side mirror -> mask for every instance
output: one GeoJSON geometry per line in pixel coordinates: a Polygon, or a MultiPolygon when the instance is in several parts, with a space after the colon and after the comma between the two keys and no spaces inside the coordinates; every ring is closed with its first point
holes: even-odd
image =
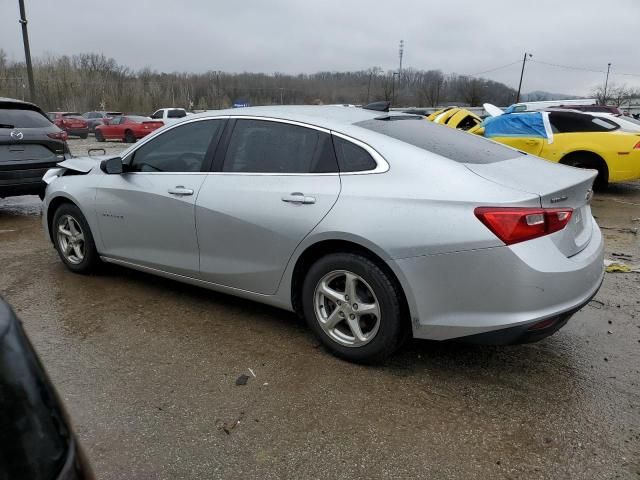
{"type": "Polygon", "coordinates": [[[107,174],[123,174],[123,167],[122,158],[118,157],[113,157],[115,158],[110,158],[102,161],[100,165],[100,169],[107,174]]]}

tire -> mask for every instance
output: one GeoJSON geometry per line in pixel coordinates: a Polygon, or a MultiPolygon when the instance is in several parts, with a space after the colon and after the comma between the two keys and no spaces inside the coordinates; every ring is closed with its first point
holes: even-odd
{"type": "Polygon", "coordinates": [[[75,204],[64,203],[55,211],[52,222],[52,234],[54,245],[61,259],[68,269],[75,273],[86,274],[93,272],[100,263],[99,257],[90,228],[83,214],[75,204]],[[68,233],[61,232],[61,227],[68,233]]]}
{"type": "Polygon", "coordinates": [[[105,140],[105,139],[101,131],[97,130],[95,130],[95,137],[98,142],[104,142],[105,140]]]}
{"type": "Polygon", "coordinates": [[[124,141],[124,142],[129,143],[135,143],[136,141],[135,135],[134,135],[132,131],[128,130],[125,132],[124,141]]]}
{"type": "Polygon", "coordinates": [[[578,168],[593,169],[597,170],[598,174],[594,182],[594,190],[604,190],[608,185],[608,181],[609,175],[607,166],[602,158],[594,154],[577,152],[577,153],[570,154],[563,158],[561,162],[562,164],[578,168]]]}
{"type": "Polygon", "coordinates": [[[322,257],[313,264],[307,273],[302,287],[302,303],[305,320],[313,332],[332,353],[341,358],[356,363],[373,364],[380,363],[399,348],[406,337],[408,323],[403,321],[402,294],[395,281],[374,262],[363,256],[350,253],[335,253],[322,257]],[[346,286],[348,279],[355,280],[355,287],[350,289],[346,286]],[[359,339],[350,325],[357,324],[360,334],[359,339]],[[373,305],[377,305],[377,313],[362,313],[365,308],[369,311],[376,311],[373,305]],[[322,292],[331,292],[328,296],[322,292]],[[322,289],[325,284],[329,289],[322,289]],[[351,298],[346,298],[351,291],[351,298]]]}
{"type": "Polygon", "coordinates": [[[88,133],[84,133],[86,134],[81,134],[80,137],[82,139],[87,139],[88,137],[88,133]]]}

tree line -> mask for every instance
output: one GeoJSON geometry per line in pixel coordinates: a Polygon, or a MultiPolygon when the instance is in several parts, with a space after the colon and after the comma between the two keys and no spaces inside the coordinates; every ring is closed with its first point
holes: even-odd
{"type": "MultiPolygon", "coordinates": [[[[504,105],[514,102],[516,92],[504,84],[490,80],[454,74],[445,74],[438,70],[403,69],[400,73],[373,67],[367,70],[348,72],[322,72],[298,75],[254,73],[230,73],[219,71],[211,71],[204,73],[165,73],[144,69],[135,71],[102,54],[87,53],[70,56],[47,56],[34,58],[33,65],[37,101],[45,110],[84,111],[96,109],[143,113],[149,113],[162,106],[178,106],[198,110],[228,108],[239,98],[253,105],[292,104],[364,104],[378,100],[388,100],[399,106],[431,107],[454,103],[476,106],[486,102],[504,105]]],[[[0,96],[28,99],[26,67],[23,62],[9,61],[5,52],[0,49],[0,96]]]]}
{"type": "MultiPolygon", "coordinates": [[[[48,111],[56,110],[65,111],[116,110],[131,113],[148,114],[161,107],[174,106],[197,110],[229,108],[239,98],[253,105],[296,104],[364,104],[379,100],[387,100],[400,107],[431,107],[454,104],[468,106],[479,106],[486,102],[504,106],[515,102],[516,91],[505,84],[482,78],[433,70],[404,69],[400,72],[386,71],[379,67],[349,72],[322,72],[298,75],[254,73],[230,73],[212,70],[205,73],[165,73],[153,71],[147,68],[135,71],[102,54],[84,53],[71,56],[59,56],[51,55],[35,58],[33,62],[36,91],[36,102],[48,111]]],[[[10,61],[4,51],[0,48],[0,96],[28,99],[26,68],[24,62],[10,61]]],[[[606,100],[620,104],[637,93],[623,87],[613,87],[608,90],[606,100]]],[[[604,97],[603,92],[594,90],[594,95],[604,97]]]]}

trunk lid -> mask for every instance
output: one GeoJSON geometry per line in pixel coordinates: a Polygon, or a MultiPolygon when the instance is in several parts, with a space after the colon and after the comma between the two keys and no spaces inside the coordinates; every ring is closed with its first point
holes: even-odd
{"type": "Polygon", "coordinates": [[[466,164],[466,167],[481,177],[510,188],[536,194],[540,197],[540,203],[543,208],[560,208],[571,207],[573,211],[570,221],[564,229],[551,235],[558,249],[567,257],[577,254],[587,246],[591,238],[592,230],[590,203],[593,194],[592,186],[598,171],[570,167],[554,163],[529,155],[524,155],[508,160],[482,164],[466,164]]]}

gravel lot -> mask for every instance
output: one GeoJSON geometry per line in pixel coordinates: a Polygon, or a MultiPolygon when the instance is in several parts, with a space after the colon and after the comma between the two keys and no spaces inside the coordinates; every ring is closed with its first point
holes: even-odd
{"type": "MultiPolygon", "coordinates": [[[[537,344],[506,347],[486,347],[415,340],[383,367],[361,367],[329,356],[294,315],[243,300],[112,266],[97,276],[83,277],[67,272],[41,230],[38,197],[19,197],[0,201],[0,292],[15,308],[67,406],[77,432],[99,479],[273,478],[335,478],[640,479],[640,273],[608,273],[599,294],[556,335],[537,344]],[[246,386],[236,386],[235,380],[241,374],[251,375],[246,386]]],[[[607,259],[614,253],[630,255],[626,262],[640,264],[640,182],[612,187],[594,198],[593,208],[606,238],[607,259]]],[[[95,145],[117,154],[124,144],[112,142],[97,144],[91,139],[69,141],[76,155],[95,145]]]]}

